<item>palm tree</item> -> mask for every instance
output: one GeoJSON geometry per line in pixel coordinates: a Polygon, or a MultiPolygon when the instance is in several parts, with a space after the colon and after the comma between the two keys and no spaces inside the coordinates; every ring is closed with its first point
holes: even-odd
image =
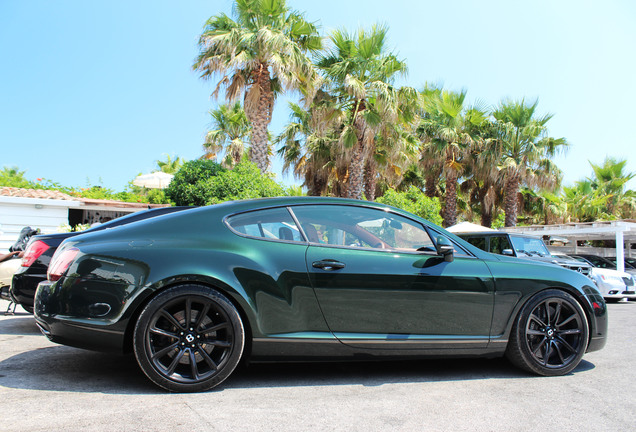
{"type": "Polygon", "coordinates": [[[212,130],[208,131],[203,146],[206,153],[203,158],[209,159],[213,159],[223,152],[224,157],[221,163],[226,167],[230,168],[239,163],[245,153],[247,148],[246,141],[251,131],[250,124],[241,104],[237,102],[232,105],[221,105],[216,109],[209,112],[212,117],[212,130]]]}
{"type": "Polygon", "coordinates": [[[285,0],[235,0],[233,11],[234,20],[224,14],[212,17],[207,21],[199,42],[200,53],[192,67],[200,72],[203,79],[220,76],[212,96],[217,97],[221,89],[225,90],[226,99],[234,103],[242,94],[245,112],[252,127],[251,135],[250,158],[264,173],[268,166],[268,126],[271,121],[276,93],[286,90],[301,90],[310,94],[317,78],[312,63],[305,53],[321,49],[322,43],[315,25],[305,20],[303,15],[288,8],[285,0]]]}
{"type": "Polygon", "coordinates": [[[173,159],[170,155],[166,154],[166,158],[164,161],[158,160],[156,162],[159,171],[169,174],[174,174],[180,169],[183,164],[183,160],[179,157],[173,159]]]}
{"type": "Polygon", "coordinates": [[[443,223],[445,227],[454,225],[457,220],[457,190],[458,180],[466,168],[466,156],[479,140],[477,129],[486,119],[486,113],[480,108],[470,108],[465,105],[466,92],[432,91],[423,94],[423,105],[428,115],[423,118],[419,130],[425,132],[423,147],[423,158],[428,164],[432,160],[439,164],[445,181],[445,189],[444,206],[442,210],[443,223]]]}
{"type": "Polygon", "coordinates": [[[498,166],[504,185],[504,195],[505,227],[515,226],[517,221],[519,188],[523,184],[532,187],[537,186],[548,189],[553,189],[559,184],[561,176],[560,170],[549,159],[569,145],[564,138],[555,139],[547,136],[546,123],[553,117],[549,114],[538,118],[534,115],[539,101],[529,104],[522,101],[505,101],[493,112],[498,128],[498,139],[493,141],[490,151],[500,156],[498,166]]]}
{"type": "Polygon", "coordinates": [[[597,192],[601,196],[607,197],[607,213],[621,217],[621,210],[625,210],[629,213],[633,212],[636,207],[636,200],[633,191],[626,191],[626,185],[632,178],[636,177],[636,173],[628,172],[624,172],[628,160],[618,160],[607,156],[602,165],[596,165],[590,162],[590,164],[594,172],[594,178],[590,179],[591,185],[597,192]]]}
{"type": "Polygon", "coordinates": [[[339,145],[348,162],[347,167],[346,196],[358,199],[362,198],[365,166],[369,166],[371,175],[374,169],[373,161],[368,160],[375,154],[376,136],[383,124],[394,123],[399,121],[401,103],[414,95],[414,90],[406,88],[396,89],[392,84],[397,75],[406,73],[406,64],[394,55],[386,52],[386,36],[388,28],[374,25],[370,31],[360,30],[356,33],[350,34],[343,30],[336,30],[329,37],[331,45],[326,54],[319,56],[317,64],[330,82],[343,114],[344,124],[340,132],[339,145]]]}
{"type": "Polygon", "coordinates": [[[332,101],[329,95],[321,93],[314,99],[314,102],[308,110],[294,103],[289,104],[291,112],[290,121],[285,127],[282,133],[275,139],[275,143],[282,144],[278,152],[283,158],[283,173],[287,172],[293,167],[294,177],[304,180],[303,186],[307,188],[309,196],[320,196],[326,194],[330,185],[338,174],[335,169],[335,162],[337,157],[335,145],[338,139],[334,129],[340,122],[337,117],[338,113],[331,105],[332,101]]]}

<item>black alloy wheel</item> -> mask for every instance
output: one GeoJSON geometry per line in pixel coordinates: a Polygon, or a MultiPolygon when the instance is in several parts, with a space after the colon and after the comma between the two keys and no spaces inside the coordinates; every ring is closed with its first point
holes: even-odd
{"type": "Polygon", "coordinates": [[[187,285],[171,288],[152,299],[140,315],[135,327],[134,338],[134,350],[137,361],[141,369],[154,383],[167,390],[178,392],[193,392],[204,391],[216,386],[228,377],[239,362],[244,347],[244,330],[238,311],[227,298],[217,291],[206,287],[195,285],[187,285]]]}
{"type": "Polygon", "coordinates": [[[537,294],[525,304],[516,320],[511,333],[511,337],[506,354],[512,363],[521,368],[545,376],[563,375],[572,371],[579,363],[587,348],[589,331],[587,319],[581,305],[569,294],[559,290],[549,290],[537,294]]]}

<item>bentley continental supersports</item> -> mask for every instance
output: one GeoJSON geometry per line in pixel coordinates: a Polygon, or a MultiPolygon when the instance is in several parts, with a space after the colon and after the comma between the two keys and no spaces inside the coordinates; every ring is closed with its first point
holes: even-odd
{"type": "Polygon", "coordinates": [[[568,374],[575,369],[586,352],[599,350],[606,344],[607,310],[599,291],[588,277],[563,267],[484,252],[428,221],[389,206],[371,202],[330,198],[295,197],[239,201],[186,210],[68,239],[57,250],[48,269],[48,281],[40,283],[35,294],[35,318],[43,333],[54,342],[95,350],[133,352],[142,371],[153,383],[173,392],[206,391],[226,380],[240,361],[304,361],[451,356],[495,357],[504,355],[515,365],[532,373],[548,376],[568,374]]]}

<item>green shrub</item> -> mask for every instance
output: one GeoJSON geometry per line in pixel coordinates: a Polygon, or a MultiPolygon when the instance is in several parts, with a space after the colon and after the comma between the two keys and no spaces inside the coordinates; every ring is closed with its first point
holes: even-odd
{"type": "Polygon", "coordinates": [[[263,175],[254,163],[246,161],[240,162],[231,170],[224,168],[218,163],[207,160],[193,160],[185,163],[177,173],[165,192],[166,196],[177,205],[208,205],[233,200],[248,199],[265,197],[286,196],[287,194],[284,188],[267,175],[263,175]]]}
{"type": "Polygon", "coordinates": [[[414,186],[410,186],[408,190],[404,192],[397,192],[390,189],[381,197],[375,201],[396,207],[414,214],[441,226],[442,220],[440,215],[441,205],[438,198],[432,198],[428,197],[420,190],[414,186]]]}

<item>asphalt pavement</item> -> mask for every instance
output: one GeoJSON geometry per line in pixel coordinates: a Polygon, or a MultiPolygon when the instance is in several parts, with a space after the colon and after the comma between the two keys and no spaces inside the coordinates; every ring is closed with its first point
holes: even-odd
{"type": "Polygon", "coordinates": [[[586,431],[627,431],[636,429],[636,373],[633,365],[636,354],[636,302],[609,304],[610,336],[605,350],[587,354],[574,373],[561,377],[537,377],[518,370],[503,359],[465,359],[362,363],[296,364],[267,364],[243,366],[216,390],[197,394],[170,394],[154,386],[138,368],[133,357],[98,353],[53,344],[40,334],[31,315],[20,310],[13,316],[4,316],[8,303],[0,300],[0,431],[225,431],[531,431],[541,430],[586,431]]]}

